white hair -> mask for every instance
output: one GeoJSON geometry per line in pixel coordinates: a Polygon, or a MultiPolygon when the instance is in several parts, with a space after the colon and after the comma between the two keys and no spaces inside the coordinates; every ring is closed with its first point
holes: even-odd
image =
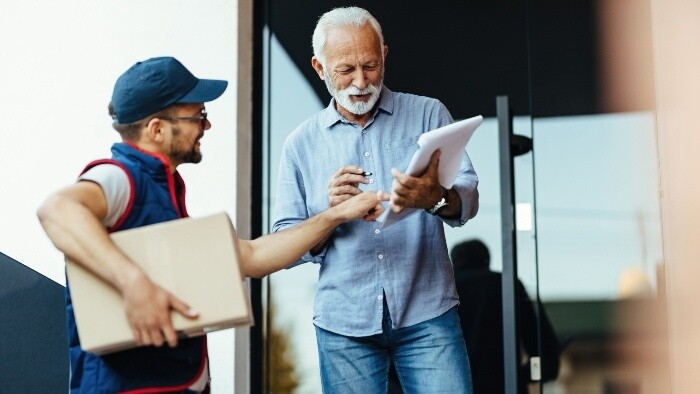
{"type": "Polygon", "coordinates": [[[325,65],[325,46],[328,29],[346,26],[353,26],[362,27],[369,23],[374,29],[378,36],[380,43],[380,48],[384,48],[384,41],[381,27],[377,20],[366,10],[358,7],[346,7],[342,8],[336,8],[323,14],[319,19],[314,31],[312,38],[312,44],[314,55],[324,67],[325,65]]]}

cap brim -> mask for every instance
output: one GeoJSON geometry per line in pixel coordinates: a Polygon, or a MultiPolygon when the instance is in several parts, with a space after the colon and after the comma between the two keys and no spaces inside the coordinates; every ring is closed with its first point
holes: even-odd
{"type": "Polygon", "coordinates": [[[184,96],[175,102],[180,104],[193,103],[199,103],[208,102],[220,97],[227,88],[228,82],[223,80],[218,80],[200,79],[192,90],[191,90],[184,96]]]}

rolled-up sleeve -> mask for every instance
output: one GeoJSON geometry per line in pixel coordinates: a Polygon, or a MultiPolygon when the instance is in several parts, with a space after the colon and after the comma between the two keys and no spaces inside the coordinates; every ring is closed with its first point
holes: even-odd
{"type": "MultiPolygon", "coordinates": [[[[306,202],[306,195],[303,178],[298,165],[297,156],[292,142],[289,138],[284,145],[280,162],[278,177],[275,209],[276,213],[276,219],[271,230],[273,233],[278,232],[291,227],[309,218],[309,215],[306,202]]],[[[309,252],[305,253],[300,260],[290,266],[291,267],[307,262],[321,263],[326,251],[325,247],[318,253],[313,255],[309,252]]]]}
{"type": "MultiPolygon", "coordinates": [[[[452,227],[458,227],[464,225],[467,221],[475,216],[478,210],[478,178],[468,155],[465,150],[462,160],[460,168],[453,185],[453,189],[457,192],[460,198],[461,210],[459,217],[451,218],[444,218],[440,217],[442,221],[452,227]]],[[[439,102],[437,118],[438,122],[437,127],[441,127],[453,123],[453,118],[445,106],[439,102]]]]}
{"type": "Polygon", "coordinates": [[[470,219],[476,215],[479,207],[478,196],[479,198],[478,187],[478,178],[470,160],[465,150],[460,169],[452,188],[457,192],[460,198],[461,208],[460,216],[456,218],[442,218],[443,222],[453,227],[458,227],[463,225],[470,219]]]}

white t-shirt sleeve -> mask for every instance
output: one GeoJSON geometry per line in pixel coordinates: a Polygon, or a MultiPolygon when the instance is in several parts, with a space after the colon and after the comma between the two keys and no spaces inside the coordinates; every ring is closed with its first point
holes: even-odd
{"type": "Polygon", "coordinates": [[[105,163],[93,167],[79,177],[79,181],[91,181],[97,183],[102,189],[107,201],[107,214],[101,223],[106,227],[112,227],[126,211],[131,195],[131,185],[127,174],[124,169],[114,164],[105,163]]]}

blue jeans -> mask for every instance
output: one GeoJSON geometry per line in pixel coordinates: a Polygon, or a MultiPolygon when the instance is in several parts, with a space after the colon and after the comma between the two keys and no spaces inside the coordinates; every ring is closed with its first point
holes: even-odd
{"type": "Polygon", "coordinates": [[[388,375],[390,363],[392,359],[405,394],[422,393],[473,393],[470,369],[465,342],[463,338],[456,306],[436,318],[405,328],[393,329],[387,306],[384,304],[383,333],[365,337],[347,337],[316,327],[323,393],[330,394],[343,393],[375,394],[388,392],[388,375]]]}

